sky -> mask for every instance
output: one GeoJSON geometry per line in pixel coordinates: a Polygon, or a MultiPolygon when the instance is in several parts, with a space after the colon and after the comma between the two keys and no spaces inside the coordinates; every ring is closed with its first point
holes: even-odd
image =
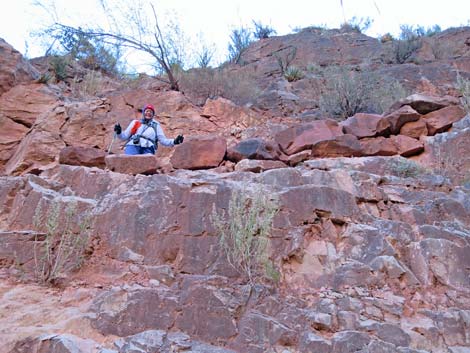
{"type": "MultiPolygon", "coordinates": [[[[329,0],[151,0],[155,5],[161,19],[175,17],[183,31],[196,42],[201,38],[209,45],[216,48],[215,58],[222,62],[228,55],[227,47],[232,30],[241,26],[253,28],[253,21],[269,26],[280,35],[292,33],[296,29],[311,26],[323,26],[329,28],[338,28],[345,20],[369,18],[373,23],[365,33],[372,37],[377,37],[388,32],[397,37],[400,32],[400,25],[422,26],[427,29],[437,24],[443,29],[470,24],[470,0],[329,0]]],[[[29,58],[43,55],[46,49],[40,46],[37,39],[30,37],[30,33],[39,29],[51,21],[51,17],[41,7],[33,6],[33,2],[46,4],[52,1],[56,4],[57,13],[62,23],[77,26],[82,25],[94,20],[101,21],[103,14],[97,0],[15,0],[7,6],[4,0],[0,6],[0,36],[16,49],[29,58]]]]}

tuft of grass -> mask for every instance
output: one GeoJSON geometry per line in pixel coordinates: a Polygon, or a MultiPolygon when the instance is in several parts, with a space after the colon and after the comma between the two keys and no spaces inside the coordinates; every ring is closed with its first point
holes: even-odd
{"type": "Polygon", "coordinates": [[[288,66],[284,73],[284,77],[290,82],[293,82],[301,79],[305,76],[304,75],[303,71],[299,68],[295,66],[288,66]]]}
{"type": "Polygon", "coordinates": [[[269,278],[275,282],[279,281],[280,275],[273,262],[269,260],[268,252],[269,242],[268,237],[271,231],[273,219],[279,209],[277,200],[271,198],[269,193],[264,190],[260,190],[251,194],[244,187],[241,191],[233,192],[232,196],[229,202],[228,212],[217,212],[214,206],[211,218],[212,223],[220,236],[219,243],[225,254],[229,263],[240,273],[246,276],[250,285],[254,285],[258,279],[262,276],[269,278]]]}

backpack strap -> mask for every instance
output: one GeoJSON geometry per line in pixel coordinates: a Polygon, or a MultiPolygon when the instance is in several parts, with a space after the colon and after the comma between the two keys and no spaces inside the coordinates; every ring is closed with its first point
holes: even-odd
{"type": "Polygon", "coordinates": [[[157,123],[153,120],[150,124],[146,124],[144,129],[141,134],[137,135],[137,130],[138,132],[139,127],[143,125],[141,121],[137,120],[131,129],[130,134],[128,141],[132,140],[134,138],[143,138],[153,143],[155,147],[155,151],[158,147],[157,127],[157,123]],[[155,138],[154,140],[150,139],[145,136],[143,136],[143,132],[149,127],[152,127],[155,133],[155,138]]]}

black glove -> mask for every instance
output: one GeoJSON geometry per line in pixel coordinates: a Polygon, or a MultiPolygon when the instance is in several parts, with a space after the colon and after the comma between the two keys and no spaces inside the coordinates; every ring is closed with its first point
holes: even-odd
{"type": "Polygon", "coordinates": [[[122,130],[122,129],[119,123],[117,123],[116,125],[115,123],[114,130],[117,135],[121,134],[122,130]]]}
{"type": "Polygon", "coordinates": [[[177,145],[183,143],[184,138],[183,135],[178,135],[174,140],[174,144],[177,145]]]}

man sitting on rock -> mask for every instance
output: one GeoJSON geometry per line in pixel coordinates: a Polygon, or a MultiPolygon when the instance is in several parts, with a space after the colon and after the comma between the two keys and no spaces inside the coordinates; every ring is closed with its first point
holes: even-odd
{"type": "Polygon", "coordinates": [[[122,140],[128,140],[125,146],[125,155],[155,154],[158,148],[158,142],[167,147],[172,147],[183,142],[184,138],[182,135],[178,135],[175,139],[170,139],[166,137],[160,125],[160,123],[153,119],[155,115],[154,105],[146,104],[142,111],[142,119],[138,120],[133,120],[123,132],[119,123],[115,125],[114,130],[118,138],[122,140]]]}

